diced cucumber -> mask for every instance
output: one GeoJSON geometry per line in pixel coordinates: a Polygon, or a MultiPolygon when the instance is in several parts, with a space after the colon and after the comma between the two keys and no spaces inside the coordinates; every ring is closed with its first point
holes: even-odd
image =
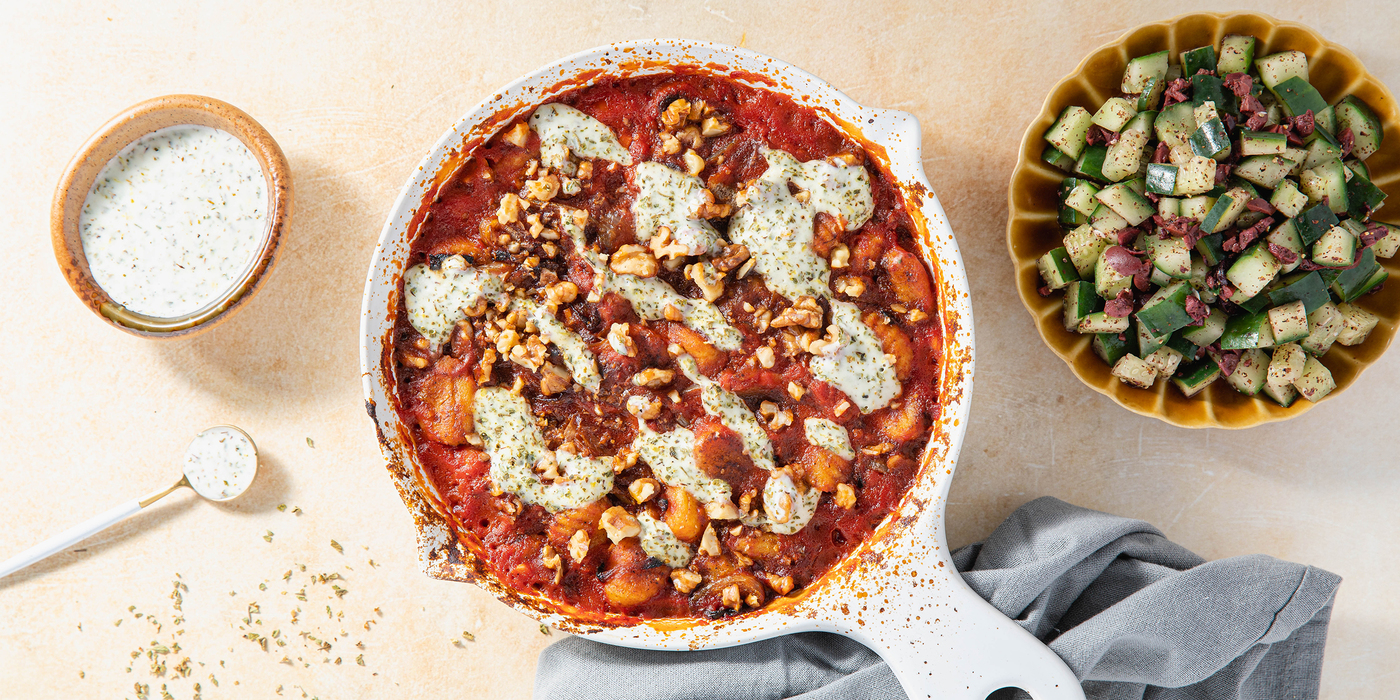
{"type": "Polygon", "coordinates": [[[1197,125],[1194,118],[1193,108],[1190,103],[1182,102],[1163,109],[1158,115],[1154,123],[1154,127],[1158,140],[1167,143],[1169,147],[1188,145],[1191,134],[1197,130],[1197,125]]]}
{"type": "Polygon", "coordinates": [[[1143,324],[1134,324],[1134,334],[1135,346],[1132,348],[1138,356],[1145,359],[1158,349],[1162,347],[1171,336],[1171,333],[1160,336],[1154,336],[1149,333],[1143,324]]]}
{"type": "Polygon", "coordinates": [[[1146,186],[1144,177],[1134,177],[1130,179],[1121,181],[1133,191],[1140,195],[1146,195],[1146,186]]]}
{"type": "Polygon", "coordinates": [[[1205,195],[1199,195],[1181,200],[1181,215],[1190,218],[1194,219],[1199,222],[1204,220],[1209,211],[1214,205],[1214,199],[1205,195]]]}
{"type": "Polygon", "coordinates": [[[1066,330],[1072,332],[1078,332],[1080,324],[1088,315],[1101,310],[1104,301],[1095,292],[1092,284],[1084,281],[1074,280],[1067,286],[1063,301],[1063,317],[1066,330]]]}
{"type": "Polygon", "coordinates": [[[1101,298],[1108,299],[1116,298],[1121,291],[1128,288],[1132,281],[1132,277],[1123,275],[1107,263],[1107,258],[1101,254],[1095,265],[1094,279],[1096,291],[1101,298]]]}
{"type": "Polygon", "coordinates": [[[1106,206],[1100,204],[1090,216],[1090,223],[1094,229],[1105,234],[1113,234],[1130,226],[1127,220],[1117,214],[1106,206]]]}
{"type": "Polygon", "coordinates": [[[1139,109],[1132,119],[1124,127],[1123,131],[1137,130],[1142,132],[1149,137],[1154,133],[1154,125],[1158,112],[1150,109],[1139,109]]]}
{"type": "Polygon", "coordinates": [[[1220,119],[1219,113],[1216,107],[1216,103],[1212,101],[1205,101],[1207,102],[1193,105],[1193,117],[1198,125],[1203,126],[1210,121],[1220,119]]]}
{"type": "Polygon", "coordinates": [[[1091,344],[1094,353],[1110,367],[1114,365],[1125,355],[1129,352],[1128,343],[1116,333],[1096,334],[1091,344]]]}
{"type": "Polygon", "coordinates": [[[1184,361],[1192,361],[1196,358],[1200,351],[1199,347],[1190,341],[1182,337],[1182,331],[1171,336],[1164,345],[1174,350],[1182,355],[1184,361]]]}
{"type": "Polygon", "coordinates": [[[1326,138],[1318,138],[1307,145],[1307,157],[1302,161],[1302,169],[1313,169],[1332,160],[1339,160],[1342,154],[1341,148],[1326,138]]]}
{"type": "Polygon", "coordinates": [[[1180,59],[1183,75],[1189,78],[1196,75],[1201,70],[1215,71],[1217,64],[1217,57],[1213,46],[1205,46],[1181,52],[1180,59]]]}
{"type": "Polygon", "coordinates": [[[1176,374],[1171,380],[1186,397],[1194,397],[1220,377],[1220,369],[1213,359],[1207,357],[1179,368],[1176,374]]]}
{"type": "Polygon", "coordinates": [[[1283,215],[1290,217],[1294,217],[1301,213],[1307,204],[1308,198],[1295,186],[1291,180],[1282,180],[1276,186],[1270,200],[1270,204],[1283,215]]]}
{"type": "Polygon", "coordinates": [[[1178,279],[1185,279],[1191,277],[1191,248],[1184,237],[1170,236],[1164,238],[1156,234],[1149,234],[1146,239],[1150,258],[1155,268],[1171,278],[1178,279]]]}
{"type": "Polygon", "coordinates": [[[1276,347],[1268,364],[1268,381],[1278,384],[1291,384],[1301,376],[1307,357],[1303,349],[1297,343],[1286,343],[1276,347]]]}
{"type": "Polygon", "coordinates": [[[1134,105],[1124,98],[1118,97],[1112,97],[1105,101],[1099,109],[1091,118],[1091,122],[1109,131],[1120,132],[1136,113],[1134,105]]]}
{"type": "Polygon", "coordinates": [[[1145,389],[1151,388],[1157,379],[1157,371],[1154,367],[1135,355],[1130,353],[1121,357],[1113,367],[1111,373],[1121,381],[1132,386],[1145,389]]]}
{"type": "Polygon", "coordinates": [[[1342,302],[1350,302],[1362,296],[1383,282],[1389,275],[1376,261],[1374,253],[1370,247],[1362,250],[1356,266],[1341,272],[1332,282],[1331,289],[1342,302]]]}
{"type": "Polygon", "coordinates": [[[1094,276],[1095,264],[1105,248],[1115,243],[1110,237],[1095,230],[1088,223],[1068,232],[1063,239],[1064,247],[1078,273],[1079,278],[1085,280],[1092,280],[1094,276]]]}
{"type": "Polygon", "coordinates": [[[1088,217],[1081,213],[1061,203],[1058,208],[1058,221],[1062,227],[1071,228],[1088,223],[1088,217]]]}
{"type": "MultiPolygon", "coordinates": [[[[1175,193],[1175,185],[1178,167],[1168,164],[1150,163],[1147,167],[1146,174],[1146,181],[1147,191],[1162,195],[1171,195],[1175,193]]],[[[1160,212],[1160,199],[1159,201],[1159,214],[1160,212]]]]}
{"type": "Polygon", "coordinates": [[[1298,393],[1291,383],[1280,383],[1272,381],[1270,378],[1266,377],[1266,382],[1263,389],[1263,393],[1280,405],[1286,408],[1292,405],[1298,397],[1298,393]]]}
{"type": "Polygon", "coordinates": [[[1339,220],[1326,205],[1319,204],[1308,209],[1294,219],[1298,233],[1304,245],[1312,245],[1328,231],[1339,224],[1339,220]]]}
{"type": "Polygon", "coordinates": [[[1275,343],[1290,343],[1304,339],[1309,335],[1310,331],[1308,326],[1307,315],[1303,301],[1299,300],[1269,309],[1267,313],[1275,343]]]}
{"type": "Polygon", "coordinates": [[[1256,39],[1252,36],[1231,34],[1222,38],[1220,55],[1217,60],[1216,69],[1217,74],[1222,77],[1236,72],[1247,73],[1253,64],[1256,43],[1256,39]]]}
{"type": "Polygon", "coordinates": [[[1266,313],[1256,313],[1236,317],[1229,320],[1219,341],[1221,350],[1241,350],[1251,348],[1260,348],[1271,347],[1274,343],[1271,327],[1266,313]]]}
{"type": "Polygon", "coordinates": [[[1156,267],[1152,267],[1149,272],[1149,282],[1154,286],[1159,288],[1169,285],[1173,279],[1165,273],[1156,267]]]}
{"type": "Polygon", "coordinates": [[[1165,78],[1169,64],[1169,52],[1165,50],[1154,53],[1133,58],[1128,61],[1120,85],[1120,91],[1126,94],[1134,94],[1142,92],[1146,88],[1148,79],[1158,79],[1165,78]]]}
{"type": "Polygon", "coordinates": [[[1240,151],[1242,156],[1269,155],[1281,155],[1286,151],[1288,142],[1286,134],[1267,132],[1243,131],[1240,138],[1240,151]]]}
{"type": "Polygon", "coordinates": [[[1308,255],[1308,249],[1302,242],[1293,219],[1289,219],[1274,229],[1267,237],[1267,242],[1286,249],[1294,253],[1295,259],[1292,263],[1284,263],[1280,260],[1281,272],[1287,273],[1295,270],[1308,255]]]}
{"type": "Polygon", "coordinates": [[[1066,178],[1061,186],[1062,203],[1067,206],[1087,216],[1092,214],[1094,209],[1099,203],[1093,198],[1100,188],[1090,181],[1076,178],[1066,178]]]}
{"type": "Polygon", "coordinates": [[[1233,172],[1237,176],[1244,180],[1266,188],[1274,188],[1279,186],[1289,174],[1296,164],[1279,155],[1256,155],[1244,158],[1238,163],[1233,172]]]}
{"type": "Polygon", "coordinates": [[[1086,334],[1093,333],[1124,333],[1129,329],[1130,321],[1128,317],[1119,317],[1111,316],[1101,311],[1086,314],[1079,324],[1078,332],[1086,334]]]}
{"type": "Polygon", "coordinates": [[[1308,81],[1308,60],[1306,54],[1300,51],[1286,51],[1266,56],[1255,61],[1255,66],[1265,87],[1271,88],[1293,77],[1301,77],[1304,81],[1308,81]]]}
{"type": "Polygon", "coordinates": [[[1348,267],[1355,261],[1357,243],[1357,239],[1346,227],[1334,226],[1325,233],[1313,245],[1311,258],[1314,263],[1323,267],[1336,268],[1348,267]]]}
{"type": "Polygon", "coordinates": [[[1372,109],[1363,101],[1353,95],[1349,95],[1336,105],[1337,130],[1349,127],[1354,137],[1353,157],[1364,160],[1377,151],[1383,139],[1383,125],[1372,109]]]}
{"type": "Polygon", "coordinates": [[[1218,110],[1224,112],[1233,112],[1237,111],[1236,99],[1233,93],[1224,88],[1221,79],[1213,75],[1196,75],[1191,77],[1193,107],[1209,102],[1213,102],[1218,110]]]}
{"type": "Polygon", "coordinates": [[[1047,146],[1042,155],[1042,161],[1050,165],[1066,172],[1072,172],[1076,163],[1076,159],[1061,151],[1053,146],[1047,146]]]}
{"type": "Polygon", "coordinates": [[[1348,215],[1356,219],[1365,219],[1370,217],[1372,213],[1382,207],[1387,196],[1379,188],[1375,187],[1366,176],[1354,173],[1346,182],[1345,189],[1348,215]]]}
{"type": "Polygon", "coordinates": [[[1315,357],[1307,357],[1301,376],[1292,383],[1302,397],[1313,403],[1319,401],[1335,389],[1336,385],[1330,370],[1315,357]]]}
{"type": "Polygon", "coordinates": [[[1177,281],[1155,292],[1134,316],[1140,326],[1144,327],[1148,333],[1154,336],[1165,336],[1192,323],[1194,319],[1185,311],[1186,298],[1194,295],[1190,285],[1184,281],[1177,281]]]}
{"type": "Polygon", "coordinates": [[[1330,106],[1314,114],[1315,126],[1314,133],[1304,139],[1319,137],[1316,127],[1319,127],[1329,135],[1334,135],[1338,131],[1336,123],[1335,106],[1330,106]]]}
{"type": "Polygon", "coordinates": [[[1063,110],[1058,119],[1045,134],[1044,139],[1060,151],[1074,158],[1079,158],[1083,152],[1086,142],[1088,130],[1092,123],[1092,115],[1082,107],[1071,105],[1063,110]]]}
{"type": "Polygon", "coordinates": [[[1203,194],[1214,188],[1216,169],[1216,162],[1208,157],[1196,156],[1184,165],[1178,168],[1175,191],[1178,196],[1203,194]]]}
{"type": "Polygon", "coordinates": [[[1269,303],[1275,306],[1285,305],[1295,301],[1303,304],[1306,313],[1310,313],[1330,302],[1330,296],[1320,274],[1316,270],[1287,276],[1283,278],[1281,287],[1268,292],[1269,303]]]}
{"type": "Polygon", "coordinates": [[[1294,165],[1288,174],[1295,177],[1301,173],[1308,158],[1309,153],[1307,148],[1295,148],[1290,146],[1283,155],[1284,159],[1292,163],[1294,165]]]}
{"type": "Polygon", "coordinates": [[[1065,248],[1061,247],[1049,251],[1038,259],[1037,264],[1041,277],[1051,290],[1060,290],[1079,277],[1076,269],[1065,248]]]}
{"type": "Polygon", "coordinates": [[[1342,316],[1342,327],[1336,339],[1337,342],[1347,346],[1362,344],[1379,322],[1379,317],[1372,313],[1350,303],[1340,303],[1337,307],[1342,316]]]}
{"type": "Polygon", "coordinates": [[[1175,216],[1181,215],[1181,200],[1176,198],[1163,196],[1159,198],[1157,205],[1157,214],[1164,217],[1175,216]]]}
{"type": "Polygon", "coordinates": [[[1374,252],[1375,256],[1381,258],[1392,258],[1400,249],[1400,228],[1395,225],[1383,222],[1374,222],[1384,226],[1388,231],[1387,235],[1383,237],[1372,245],[1371,248],[1374,252]]]}
{"type": "Polygon", "coordinates": [[[1348,194],[1344,171],[1340,161],[1333,159],[1313,169],[1305,169],[1300,176],[1300,191],[1307,196],[1310,205],[1325,203],[1333,213],[1345,213],[1348,209],[1348,194]]]}
{"type": "Polygon", "coordinates": [[[1231,299],[1238,307],[1251,314],[1265,312],[1271,307],[1270,293],[1278,289],[1283,285],[1276,277],[1265,289],[1252,297],[1247,297],[1241,293],[1233,295],[1231,299]]]}
{"type": "Polygon", "coordinates": [[[1236,368],[1226,379],[1229,384],[1239,392],[1248,396],[1255,396],[1262,389],[1265,382],[1269,364],[1269,355],[1255,347],[1241,352],[1236,368]]]}
{"type": "Polygon", "coordinates": [[[1220,119],[1215,118],[1201,124],[1199,128],[1191,135],[1189,143],[1195,154],[1207,158],[1222,158],[1229,153],[1231,146],[1229,135],[1220,119]]]}
{"type": "Polygon", "coordinates": [[[1100,145],[1087,145],[1083,149],[1075,165],[1073,173],[1098,180],[1106,180],[1102,170],[1107,153],[1107,147],[1100,145]]]}
{"type": "Polygon", "coordinates": [[[1321,97],[1320,93],[1303,78],[1294,76],[1270,87],[1293,115],[1302,115],[1309,110],[1316,114],[1328,108],[1327,102],[1321,97]]]}
{"type": "Polygon", "coordinates": [[[1230,267],[1226,273],[1226,277],[1230,282],[1244,297],[1253,298],[1267,286],[1281,269],[1281,265],[1277,259],[1268,249],[1265,241],[1253,243],[1230,267]]]}
{"type": "Polygon", "coordinates": [[[1151,202],[1143,196],[1139,194],[1126,184],[1120,183],[1103,188],[1096,194],[1096,198],[1110,209],[1126,220],[1129,225],[1136,226],[1151,217],[1155,212],[1155,208],[1151,202]]]}
{"type": "Polygon", "coordinates": [[[1303,340],[1300,344],[1305,350],[1315,355],[1322,355],[1329,351],[1343,329],[1344,325],[1343,315],[1336,305],[1330,301],[1309,314],[1309,323],[1312,330],[1307,338],[1303,340]]]}
{"type": "Polygon", "coordinates": [[[1207,233],[1216,233],[1230,227],[1246,211],[1246,206],[1252,197],[1242,189],[1234,188],[1221,195],[1206,216],[1201,225],[1201,230],[1207,233]]]}
{"type": "Polygon", "coordinates": [[[1120,136],[1118,140],[1107,148],[1101,171],[1104,177],[1110,181],[1117,182],[1137,172],[1140,164],[1141,155],[1148,140],[1147,132],[1134,129],[1126,129],[1120,136]]]}
{"type": "Polygon", "coordinates": [[[1219,264],[1225,257],[1225,252],[1223,249],[1223,234],[1218,233],[1205,235],[1198,241],[1195,250],[1199,254],[1206,263],[1212,266],[1219,264]]]}
{"type": "Polygon", "coordinates": [[[1371,179],[1369,168],[1364,162],[1354,158],[1344,160],[1344,166],[1350,171],[1355,174],[1359,174],[1369,180],[1371,179]]]}
{"type": "Polygon", "coordinates": [[[1183,358],[1183,353],[1173,348],[1163,345],[1151,353],[1142,357],[1146,363],[1156,369],[1159,377],[1169,377],[1176,371],[1183,358]]]}

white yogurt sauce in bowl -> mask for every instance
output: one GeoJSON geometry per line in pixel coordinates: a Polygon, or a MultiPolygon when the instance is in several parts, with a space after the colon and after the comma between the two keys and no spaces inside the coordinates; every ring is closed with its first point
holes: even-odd
{"type": "Polygon", "coordinates": [[[242,431],[231,426],[217,426],[203,431],[191,442],[186,451],[183,472],[191,487],[204,498],[215,501],[225,501],[237,497],[247,489],[256,475],[258,464],[256,448],[250,437],[242,431]]]}
{"type": "Polygon", "coordinates": [[[200,125],[178,125],[156,130],[127,145],[101,170],[83,204],[77,229],[92,278],[114,302],[137,314],[159,318],[176,318],[191,315],[221,301],[241,284],[259,258],[267,235],[269,199],[261,165],[246,145],[227,131],[200,125]]]}

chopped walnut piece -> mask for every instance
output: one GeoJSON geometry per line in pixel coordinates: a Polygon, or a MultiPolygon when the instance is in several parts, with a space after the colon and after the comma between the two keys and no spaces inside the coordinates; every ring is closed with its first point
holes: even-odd
{"type": "Polygon", "coordinates": [[[534,180],[527,180],[526,185],[527,195],[532,199],[542,202],[546,202],[552,199],[560,193],[561,183],[557,175],[550,174],[534,180]]]}
{"type": "Polygon", "coordinates": [[[620,473],[631,467],[635,466],[638,458],[636,453],[628,447],[613,457],[613,469],[615,473],[620,473]]]}
{"type": "Polygon", "coordinates": [[[654,397],[643,395],[631,395],[626,402],[626,407],[629,413],[643,420],[650,420],[655,418],[660,414],[661,402],[654,397]]]}
{"type": "Polygon", "coordinates": [[[728,122],[717,116],[710,116],[703,119],[701,123],[701,134],[707,138],[711,138],[723,135],[729,132],[732,127],[728,122]]]}
{"type": "Polygon", "coordinates": [[[759,412],[761,416],[770,421],[777,413],[779,409],[778,405],[774,402],[765,400],[760,403],[759,412]]]}
{"type": "Polygon", "coordinates": [[[837,484],[834,500],[837,505],[842,508],[848,510],[852,509],[856,503],[856,496],[853,487],[849,484],[845,483],[837,484]]]}
{"type": "Polygon", "coordinates": [[[630,335],[630,324],[618,324],[614,323],[610,327],[607,337],[608,342],[612,349],[619,354],[628,357],[635,357],[637,353],[636,345],[630,335]]]}
{"type": "Polygon", "coordinates": [[[666,320],[674,322],[683,322],[685,317],[682,311],[672,304],[668,304],[663,307],[663,316],[666,320]]]}
{"type": "Polygon", "coordinates": [[[576,562],[581,562],[587,555],[590,549],[591,539],[587,530],[579,529],[573,534],[569,541],[568,549],[570,557],[576,562]]]}
{"type": "Polygon", "coordinates": [[[634,481],[628,485],[628,492],[638,504],[644,503],[656,495],[660,489],[659,482],[651,478],[643,478],[634,481]]]}
{"type": "Polygon", "coordinates": [[[699,546],[699,551],[710,556],[719,556],[721,552],[719,541],[712,524],[707,524],[705,531],[703,532],[699,546]]]}
{"type": "Polygon", "coordinates": [[[620,506],[612,506],[601,515],[599,523],[612,543],[616,544],[626,538],[638,536],[640,532],[640,525],[637,519],[620,506]]]}
{"type": "Polygon", "coordinates": [[[710,261],[714,268],[722,272],[728,272],[740,266],[750,258],[750,252],[746,246],[738,244],[725,245],[721,253],[710,261]]]}
{"type": "Polygon", "coordinates": [[[703,580],[701,575],[688,569],[673,569],[670,574],[670,577],[676,590],[684,594],[688,594],[695,590],[703,580]]]}
{"type": "Polygon", "coordinates": [[[723,589],[721,596],[722,605],[737,611],[742,607],[742,603],[740,590],[738,584],[732,584],[723,589]]]}
{"type": "Polygon", "coordinates": [[[632,380],[633,385],[638,386],[644,386],[652,388],[657,388],[670,383],[674,378],[674,371],[669,369],[647,368],[633,375],[632,380]]]}
{"type": "Polygon", "coordinates": [[[775,355],[772,347],[760,346],[755,351],[755,356],[760,366],[766,369],[771,369],[775,363],[775,355]]]}
{"type": "Polygon", "coordinates": [[[780,410],[769,420],[768,427],[772,430],[780,430],[793,424],[793,415],[791,411],[787,410],[780,410]]]}
{"type": "Polygon", "coordinates": [[[765,332],[770,328],[772,319],[772,312],[767,309],[759,309],[754,316],[756,329],[760,334],[765,332]]]}
{"type": "Polygon", "coordinates": [[[520,342],[520,334],[513,329],[503,330],[498,336],[496,344],[496,350],[504,355],[508,355],[514,347],[518,346],[520,342]]]}
{"type": "Polygon", "coordinates": [[[686,275],[696,283],[706,301],[713,302],[723,295],[725,286],[723,281],[724,273],[717,272],[713,267],[705,263],[697,263],[686,267],[686,275]]]}
{"type": "Polygon", "coordinates": [[[655,257],[645,248],[639,245],[629,244],[620,247],[610,258],[609,265],[612,271],[618,274],[628,274],[640,277],[653,277],[657,274],[659,266],[655,257]]]}
{"type": "Polygon", "coordinates": [[[764,578],[770,588],[780,595],[785,595],[791,592],[795,586],[792,575],[780,576],[770,573],[765,573],[764,578]]]}
{"type": "Polygon", "coordinates": [[[667,105],[666,109],[661,114],[660,119],[663,126],[667,128],[673,128],[681,125],[689,118],[690,106],[689,101],[683,98],[677,98],[667,105]]]}
{"type": "Polygon", "coordinates": [[[745,602],[749,607],[756,608],[761,607],[762,601],[758,594],[750,593],[745,598],[745,602]]]}
{"type": "Polygon", "coordinates": [[[698,176],[704,169],[705,163],[704,159],[693,150],[687,150],[683,156],[684,163],[689,174],[698,176]]]}
{"type": "Polygon", "coordinates": [[[523,122],[517,122],[512,128],[503,135],[503,139],[507,142],[519,148],[524,148],[528,140],[529,132],[528,126],[523,122]]]}
{"type": "Polygon", "coordinates": [[[565,178],[562,182],[561,187],[561,191],[564,196],[569,197],[579,194],[582,190],[582,186],[580,180],[576,178],[565,178]]]}
{"type": "Polygon", "coordinates": [[[914,324],[925,320],[929,317],[927,313],[919,309],[914,309],[909,311],[906,317],[907,323],[914,324]]]}
{"type": "Polygon", "coordinates": [[[842,341],[842,331],[835,325],[829,325],[825,336],[811,340],[806,347],[807,351],[815,355],[834,355],[844,344],[842,341]]]}
{"type": "Polygon", "coordinates": [[[851,406],[848,401],[843,400],[833,408],[835,414],[838,418],[845,413],[851,406]]]}
{"type": "Polygon", "coordinates": [[[572,378],[567,371],[551,363],[546,363],[541,371],[540,388],[541,393],[547,396],[563,392],[572,385],[572,378]]]}
{"type": "Polygon", "coordinates": [[[648,246],[654,256],[660,260],[674,260],[685,257],[690,253],[688,247],[673,240],[672,230],[666,226],[658,226],[656,231],[648,242],[648,246]]]}
{"type": "Polygon", "coordinates": [[[692,125],[684,127],[677,132],[676,136],[681,143],[687,145],[692,148],[699,148],[704,142],[699,128],[692,125]]]}
{"type": "Polygon", "coordinates": [[[669,155],[673,155],[680,152],[683,147],[679,139],[674,135],[668,132],[662,132],[660,135],[661,148],[662,152],[669,155]]]}
{"type": "Polygon", "coordinates": [[[488,347],[483,350],[481,359],[474,373],[477,381],[480,386],[486,384],[490,381],[495,362],[498,356],[496,350],[488,347]]]}
{"type": "Polygon", "coordinates": [[[806,296],[799,298],[796,304],[784,310],[770,323],[773,328],[783,328],[793,326],[800,326],[808,328],[822,328],[823,311],[814,298],[806,296]]]}
{"type": "Polygon", "coordinates": [[[497,221],[502,225],[518,222],[522,209],[522,201],[515,193],[508,193],[503,196],[497,212],[497,221]]]}
{"type": "Polygon", "coordinates": [[[788,394],[796,401],[800,401],[806,392],[804,388],[794,382],[790,381],[786,388],[788,394]]]}
{"type": "Polygon", "coordinates": [[[562,578],[563,570],[563,562],[558,552],[550,545],[545,545],[541,551],[543,565],[547,568],[555,571],[554,581],[557,585],[562,578]]]}
{"type": "Polygon", "coordinates": [[[549,303],[556,305],[570,303],[576,299],[579,291],[577,285],[571,281],[562,281],[546,288],[545,292],[545,296],[549,303]]]}
{"type": "Polygon", "coordinates": [[[845,244],[838,244],[832,251],[830,259],[830,267],[839,269],[849,267],[850,250],[845,244]]]}
{"type": "Polygon", "coordinates": [[[577,165],[576,177],[580,180],[587,180],[592,178],[593,172],[593,165],[592,161],[583,161],[577,165]]]}
{"type": "Polygon", "coordinates": [[[837,278],[833,286],[838,293],[854,298],[858,298],[862,296],[866,290],[866,285],[862,278],[849,276],[837,278]]]}

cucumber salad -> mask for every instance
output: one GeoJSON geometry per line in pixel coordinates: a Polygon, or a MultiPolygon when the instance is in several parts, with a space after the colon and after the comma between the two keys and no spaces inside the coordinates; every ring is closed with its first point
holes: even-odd
{"type": "Polygon", "coordinates": [[[1377,316],[1353,304],[1360,296],[1379,289],[1388,274],[1376,260],[1393,256],[1400,247],[1396,226],[1372,219],[1386,197],[1371,181],[1365,160],[1380,148],[1382,123],[1367,104],[1351,95],[1330,106],[1309,82],[1308,57],[1300,51],[1286,51],[1255,58],[1256,38],[1229,34],[1219,45],[1184,51],[1173,61],[1167,50],[1131,59],[1126,65],[1118,95],[1093,110],[1068,106],[1045,134],[1044,161],[1070,174],[1059,188],[1059,222],[1066,231],[1062,245],[1038,259],[1042,296],[1062,291],[1065,329],[1093,336],[1092,348],[1122,382],[1145,390],[1168,378],[1189,398],[1222,377],[1236,390],[1251,397],[1262,393],[1286,408],[1300,396],[1315,403],[1336,387],[1331,373],[1319,359],[1335,344],[1360,345],[1377,324],[1377,316]]]}

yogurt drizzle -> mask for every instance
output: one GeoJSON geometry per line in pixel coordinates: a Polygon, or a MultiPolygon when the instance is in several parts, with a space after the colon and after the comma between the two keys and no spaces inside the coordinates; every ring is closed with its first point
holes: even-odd
{"type": "Polygon", "coordinates": [[[635,235],[638,241],[644,243],[650,240],[660,226],[668,227],[672,232],[672,240],[686,246],[689,256],[718,252],[721,245],[719,234],[707,220],[695,218],[699,208],[707,202],[705,185],[699,178],[679,171],[661,163],[641,162],[634,169],[634,180],[639,192],[632,208],[635,224],[635,235]]]}
{"type": "Polygon", "coordinates": [[[526,400],[501,387],[484,387],[476,392],[474,400],[475,427],[490,458],[489,478],[492,484],[503,491],[515,494],[525,503],[539,505],[552,512],[582,507],[604,497],[614,486],[611,458],[589,458],[562,451],[549,450],[526,400]],[[534,470],[537,465],[547,471],[550,462],[555,462],[562,478],[547,484],[534,470]]]}
{"type": "Polygon", "coordinates": [[[210,127],[180,124],[153,132],[123,148],[99,173],[79,215],[79,234],[93,280],[117,303],[135,313],[170,319],[191,314],[213,303],[239,282],[258,256],[267,227],[267,193],[261,167],[249,149],[233,135],[210,127]]]}
{"type": "Polygon", "coordinates": [[[661,561],[672,568],[685,568],[690,562],[693,555],[688,545],[677,538],[667,524],[657,520],[649,512],[643,511],[636,516],[640,527],[640,543],[642,548],[648,555],[661,561]]]}
{"type": "Polygon", "coordinates": [[[529,119],[530,125],[538,134],[541,142],[541,164],[571,176],[576,172],[576,165],[567,158],[571,151],[581,158],[610,160],[624,166],[632,164],[631,156],[607,126],[575,108],[559,103],[550,103],[537,108],[529,119]]]}

